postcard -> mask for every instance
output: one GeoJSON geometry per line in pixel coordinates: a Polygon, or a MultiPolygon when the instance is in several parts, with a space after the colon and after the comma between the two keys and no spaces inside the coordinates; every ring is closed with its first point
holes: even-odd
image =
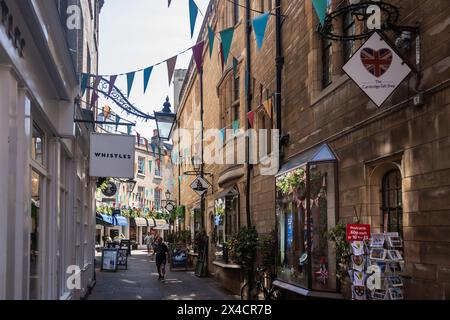
{"type": "Polygon", "coordinates": [[[356,270],[357,271],[364,271],[365,263],[365,259],[364,255],[358,256],[352,255],[352,269],[356,270]]]}
{"type": "Polygon", "coordinates": [[[370,247],[373,248],[383,248],[385,240],[385,238],[384,234],[372,234],[371,236],[370,247]]]}
{"type": "Polygon", "coordinates": [[[388,250],[388,258],[391,260],[395,261],[399,261],[403,260],[403,258],[400,252],[401,251],[395,250],[388,250]]]}
{"type": "Polygon", "coordinates": [[[375,260],[385,260],[386,258],[386,252],[387,250],[380,248],[372,248],[370,252],[370,259],[375,260]]]}
{"type": "Polygon", "coordinates": [[[362,241],[353,241],[351,244],[352,250],[354,255],[359,256],[364,254],[364,242],[362,241]]]}

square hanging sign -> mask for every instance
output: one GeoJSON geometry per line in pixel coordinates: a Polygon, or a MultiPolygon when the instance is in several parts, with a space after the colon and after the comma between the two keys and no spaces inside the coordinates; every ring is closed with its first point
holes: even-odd
{"type": "Polygon", "coordinates": [[[350,59],[342,68],[347,74],[366,94],[379,108],[382,105],[410,73],[412,70],[402,59],[388,43],[384,40],[380,34],[375,32],[350,59]]]}

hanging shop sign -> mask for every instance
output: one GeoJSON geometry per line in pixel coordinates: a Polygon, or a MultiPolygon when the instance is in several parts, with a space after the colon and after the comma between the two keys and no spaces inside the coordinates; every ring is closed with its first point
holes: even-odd
{"type": "Polygon", "coordinates": [[[385,40],[379,33],[375,32],[350,59],[344,66],[343,69],[347,74],[366,94],[379,108],[382,105],[412,71],[411,69],[385,40]]]}
{"type": "Polygon", "coordinates": [[[207,192],[210,186],[210,185],[203,177],[199,176],[192,182],[193,183],[189,186],[200,196],[201,196],[207,192]]]}
{"type": "Polygon", "coordinates": [[[90,156],[90,175],[93,177],[109,177],[113,178],[134,179],[134,170],[135,154],[134,149],[135,137],[127,135],[99,134],[97,133],[91,133],[90,156]]]}
{"type": "Polygon", "coordinates": [[[370,225],[366,224],[347,224],[346,227],[346,235],[347,241],[362,241],[370,239],[371,234],[371,230],[370,225]]]}
{"type": "Polygon", "coordinates": [[[107,185],[102,189],[102,193],[107,197],[113,197],[117,192],[117,188],[116,184],[112,181],[109,181],[107,185]]]}

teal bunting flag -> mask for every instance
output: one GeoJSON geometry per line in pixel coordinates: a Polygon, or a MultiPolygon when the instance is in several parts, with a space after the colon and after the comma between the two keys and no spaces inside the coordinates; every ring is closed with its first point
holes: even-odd
{"type": "Polygon", "coordinates": [[[209,44],[209,48],[210,58],[211,58],[213,53],[215,38],[215,34],[213,30],[209,25],[208,27],[209,44]]]}
{"type": "Polygon", "coordinates": [[[225,141],[225,133],[226,129],[224,128],[220,130],[221,146],[223,146],[225,141]]]}
{"type": "Polygon", "coordinates": [[[331,0],[312,0],[312,2],[318,17],[319,17],[320,23],[323,25],[326,17],[328,2],[331,0]]]}
{"type": "Polygon", "coordinates": [[[153,154],[155,154],[156,146],[152,143],[151,142],[151,146],[153,154]]]}
{"type": "Polygon", "coordinates": [[[233,120],[232,126],[234,133],[238,130],[239,130],[239,120],[235,120],[234,122],[233,120]]]}
{"type": "Polygon", "coordinates": [[[171,2],[173,0],[168,0],[168,8],[170,8],[171,2]]]}
{"type": "Polygon", "coordinates": [[[265,13],[253,19],[253,27],[257,44],[259,50],[260,48],[261,50],[264,41],[268,20],[270,14],[269,13],[265,13]]]}
{"type": "Polygon", "coordinates": [[[127,126],[127,134],[130,135],[132,134],[132,130],[131,126],[127,126]]]}
{"type": "Polygon", "coordinates": [[[233,38],[235,29],[232,27],[233,28],[229,28],[220,32],[220,34],[222,42],[223,53],[224,59],[224,64],[226,64],[230,53],[233,38]]]}
{"type": "Polygon", "coordinates": [[[85,93],[88,85],[89,78],[89,74],[83,73],[82,72],[81,81],[81,94],[83,97],[85,93]]]}
{"type": "Polygon", "coordinates": [[[116,131],[118,131],[118,127],[121,120],[120,116],[116,115],[116,131]]]}
{"type": "Polygon", "coordinates": [[[150,78],[151,75],[153,70],[153,66],[149,67],[144,70],[144,95],[147,89],[150,78]]]}
{"type": "Polygon", "coordinates": [[[238,78],[237,77],[238,70],[236,69],[238,69],[238,65],[239,61],[235,58],[233,56],[233,67],[234,79],[238,78]]]}
{"type": "Polygon", "coordinates": [[[129,72],[131,73],[127,73],[127,90],[128,88],[127,94],[129,98],[131,91],[133,84],[135,76],[135,72],[129,72]]]}
{"type": "Polygon", "coordinates": [[[196,22],[198,14],[198,8],[194,0],[189,0],[189,8],[190,20],[190,24],[191,38],[192,38],[194,33],[195,27],[196,22]]]}

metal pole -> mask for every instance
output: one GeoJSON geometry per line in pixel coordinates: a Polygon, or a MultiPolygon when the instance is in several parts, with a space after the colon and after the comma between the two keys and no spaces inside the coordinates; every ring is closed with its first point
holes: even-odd
{"type": "MultiPolygon", "coordinates": [[[[199,74],[200,78],[200,110],[201,132],[201,163],[200,174],[203,179],[204,175],[204,149],[203,151],[204,144],[203,139],[204,141],[204,104],[203,89],[204,91],[203,82],[203,67],[202,67],[199,74]]],[[[202,229],[206,231],[205,226],[204,199],[205,201],[204,194],[201,197],[200,205],[201,217],[202,229]]]]}
{"type": "MultiPolygon", "coordinates": [[[[276,121],[279,132],[281,138],[282,134],[282,121],[281,108],[282,98],[281,94],[282,90],[282,73],[284,62],[284,58],[282,54],[282,35],[281,30],[282,26],[281,15],[281,0],[275,0],[276,8],[276,91],[275,95],[276,103],[276,113],[277,117],[276,121]]],[[[280,169],[281,167],[281,161],[279,161],[280,169]]],[[[282,148],[282,146],[279,147],[282,148]]]]}

